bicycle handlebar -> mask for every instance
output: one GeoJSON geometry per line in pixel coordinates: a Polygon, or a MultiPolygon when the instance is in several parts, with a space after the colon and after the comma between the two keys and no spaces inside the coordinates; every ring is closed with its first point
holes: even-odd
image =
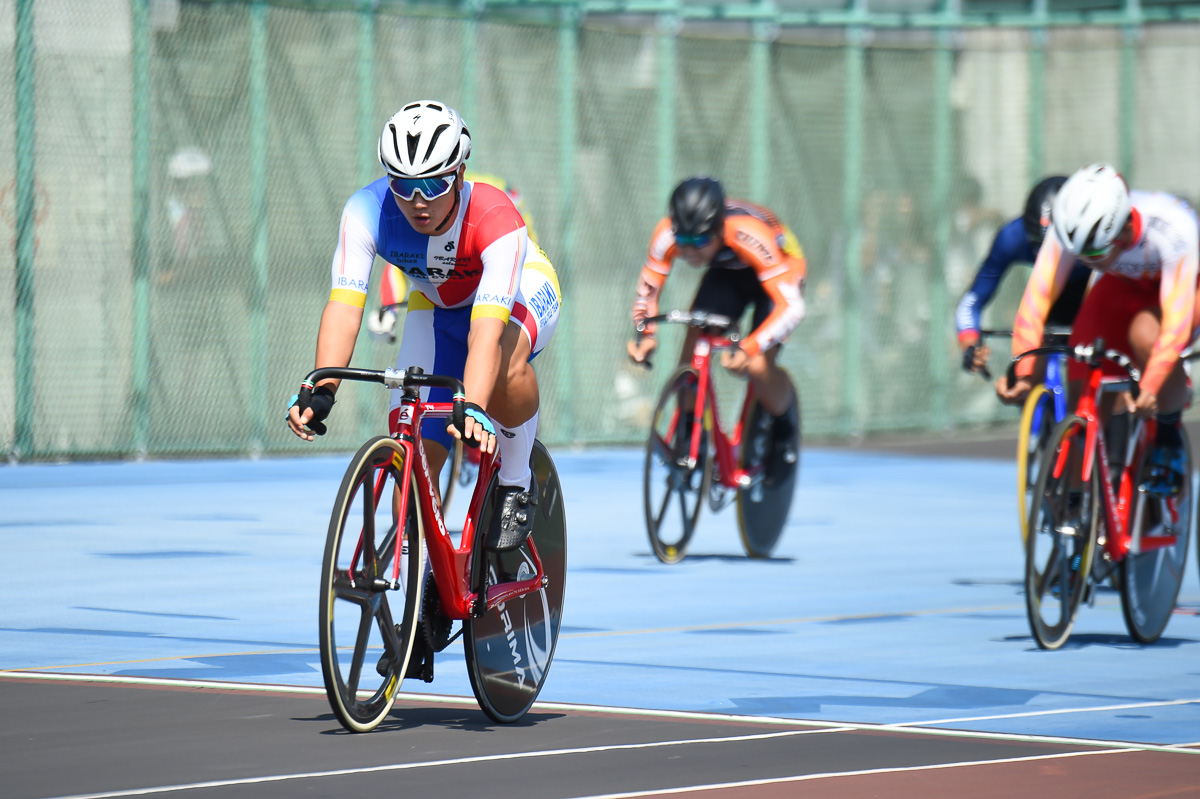
{"type": "Polygon", "coordinates": [[[716,328],[733,343],[740,341],[740,336],[735,329],[735,324],[733,320],[726,316],[697,311],[684,311],[674,310],[669,312],[645,318],[636,324],[635,328],[639,334],[644,334],[648,325],[660,322],[685,324],[691,327],[702,328],[716,328]]]}
{"type": "Polygon", "coordinates": [[[451,420],[460,431],[465,423],[465,389],[461,381],[451,376],[425,374],[419,367],[411,367],[406,370],[387,369],[383,370],[372,370],[344,367],[323,367],[310,372],[302,383],[297,402],[301,412],[309,406],[314,386],[319,381],[333,379],[380,383],[388,388],[419,388],[424,386],[443,387],[453,392],[451,420]]]}
{"type": "Polygon", "coordinates": [[[1006,370],[1007,385],[1011,388],[1016,379],[1015,370],[1018,363],[1027,357],[1049,354],[1062,354],[1073,360],[1095,367],[1103,361],[1109,361],[1122,368],[1128,375],[1131,382],[1130,391],[1135,400],[1139,394],[1140,370],[1127,355],[1119,351],[1105,348],[1103,339],[1098,339],[1092,344],[1081,344],[1073,346],[1062,344],[1054,344],[1038,347],[1014,357],[1006,370]]]}

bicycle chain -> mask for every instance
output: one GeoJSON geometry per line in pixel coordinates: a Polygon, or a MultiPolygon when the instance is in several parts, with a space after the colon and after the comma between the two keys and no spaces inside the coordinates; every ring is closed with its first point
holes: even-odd
{"type": "Polygon", "coordinates": [[[453,621],[442,612],[440,598],[432,574],[428,577],[422,604],[422,625],[425,641],[432,650],[436,652],[442,651],[452,641],[451,632],[453,621]]]}

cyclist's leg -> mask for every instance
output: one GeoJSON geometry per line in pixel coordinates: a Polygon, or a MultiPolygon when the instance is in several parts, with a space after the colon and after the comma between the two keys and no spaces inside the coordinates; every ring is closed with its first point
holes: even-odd
{"type": "Polygon", "coordinates": [[[549,343],[557,327],[561,300],[557,278],[552,267],[540,254],[526,261],[510,319],[501,338],[501,363],[488,411],[499,426],[498,448],[501,458],[498,479],[497,512],[489,529],[486,544],[489,549],[504,551],[520,548],[533,528],[534,514],[528,506],[537,504],[538,486],[530,465],[537,429],[540,398],[537,378],[531,362],[549,343]]]}
{"type": "MultiPolygon", "coordinates": [[[[1188,383],[1183,363],[1178,361],[1158,391],[1156,436],[1151,454],[1147,489],[1158,495],[1173,495],[1180,491],[1186,478],[1187,462],[1181,430],[1181,415],[1187,399],[1188,383]]],[[[1160,308],[1146,308],[1135,314],[1129,325],[1128,339],[1135,358],[1140,365],[1146,364],[1162,329],[1160,308]]]]}

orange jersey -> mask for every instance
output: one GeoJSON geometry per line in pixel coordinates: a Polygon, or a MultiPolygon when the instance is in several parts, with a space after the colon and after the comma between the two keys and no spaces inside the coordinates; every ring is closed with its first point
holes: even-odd
{"type": "MultiPolygon", "coordinates": [[[[751,358],[784,340],[805,314],[802,286],[806,273],[805,257],[795,237],[768,209],[740,200],[727,200],[724,227],[724,244],[706,268],[729,269],[753,269],[774,307],[765,321],[741,342],[741,347],[751,358]]],[[[632,314],[635,322],[658,313],[658,297],[678,255],[670,218],[663,218],[657,225],[652,236],[647,259],[642,268],[632,314]]]]}
{"type": "MultiPolygon", "coordinates": [[[[1156,394],[1195,334],[1200,317],[1197,313],[1198,241],[1200,230],[1196,214],[1187,204],[1170,195],[1135,191],[1131,193],[1136,241],[1132,247],[1118,254],[1115,261],[1097,270],[1135,280],[1158,279],[1162,317],[1161,330],[1143,370],[1142,388],[1156,394]]],[[[1014,356],[1040,345],[1048,310],[1062,290],[1075,262],[1075,256],[1067,252],[1052,228],[1043,243],[1017,313],[1012,342],[1014,356]]],[[[1016,371],[1019,376],[1029,375],[1033,368],[1032,359],[1026,358],[1018,364],[1016,371]]]]}

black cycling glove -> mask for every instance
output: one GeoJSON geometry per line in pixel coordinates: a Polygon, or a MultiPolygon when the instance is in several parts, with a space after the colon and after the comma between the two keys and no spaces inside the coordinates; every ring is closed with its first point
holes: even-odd
{"type": "MultiPolygon", "coordinates": [[[[335,394],[328,386],[323,385],[315,388],[312,393],[308,408],[312,410],[313,415],[306,425],[312,432],[318,435],[324,435],[327,431],[327,427],[321,422],[328,417],[335,402],[335,394]]],[[[302,406],[301,413],[305,410],[302,406]]]]}
{"type": "Polygon", "coordinates": [[[496,436],[496,429],[484,410],[477,403],[465,402],[464,426],[460,427],[452,421],[450,426],[454,426],[462,437],[463,443],[472,448],[478,448],[481,442],[475,438],[467,438],[465,434],[465,417],[469,417],[474,419],[491,435],[496,436]]]}

